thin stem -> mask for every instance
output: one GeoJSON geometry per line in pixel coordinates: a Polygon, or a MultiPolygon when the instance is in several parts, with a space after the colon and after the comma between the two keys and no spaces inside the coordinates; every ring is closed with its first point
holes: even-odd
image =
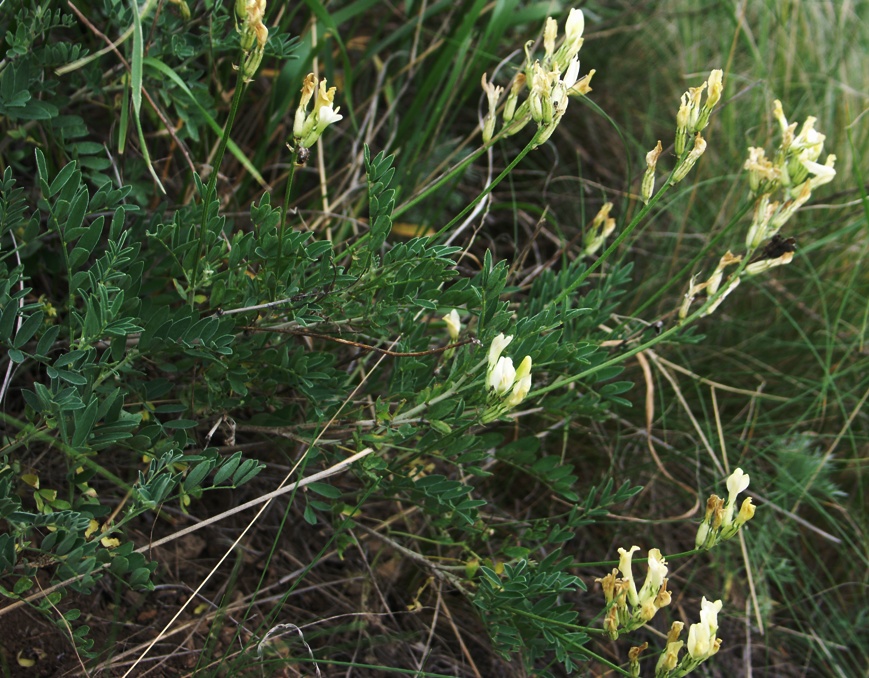
{"type": "Polygon", "coordinates": [[[717,234],[709,240],[704,250],[665,283],[656,289],[655,293],[645,300],[634,313],[638,317],[643,311],[651,306],[676,284],[684,280],[686,275],[692,270],[705,253],[715,245],[725,236],[730,232],[730,228],[740,220],[751,208],[752,204],[749,202],[742,205],[736,215],[731,219],[730,223],[717,234]]]}
{"type": "Polygon", "coordinates": [[[407,202],[395,209],[392,214],[392,218],[395,219],[408,210],[442,187],[446,183],[455,175],[463,170],[471,163],[485,153],[495,140],[494,138],[489,144],[484,145],[472,153],[445,174],[407,202]]]}
{"type": "Polygon", "coordinates": [[[707,308],[717,300],[722,293],[728,291],[724,285],[715,295],[707,299],[705,303],[692,314],[661,334],[620,354],[613,358],[593,367],[587,369],[575,375],[564,377],[555,381],[550,384],[528,394],[528,398],[539,396],[572,383],[596,373],[611,366],[616,365],[639,353],[652,347],[672,336],[704,315],[707,308]]]}
{"type": "Polygon", "coordinates": [[[631,234],[639,224],[672,186],[670,180],[684,161],[684,157],[672,171],[661,187],[634,217],[628,225],[602,254],[580,275],[565,288],[553,299],[548,302],[547,306],[559,303],[575,292],[596,269],[600,267],[631,234]]]}
{"type": "Polygon", "coordinates": [[[281,216],[278,234],[279,239],[278,244],[277,269],[280,273],[282,262],[284,235],[292,190],[297,160],[299,156],[298,151],[298,146],[299,140],[295,140],[296,144],[292,152],[290,160],[290,167],[285,192],[283,205],[281,211],[281,216]]]}
{"type": "Polygon", "coordinates": [[[472,210],[482,200],[492,192],[497,185],[512,172],[512,171],[530,151],[537,147],[537,140],[542,132],[545,128],[542,127],[537,130],[532,138],[522,150],[505,168],[497,177],[484,188],[476,198],[472,201],[457,215],[436,233],[435,237],[439,237],[446,232],[472,210]]]}
{"type": "Polygon", "coordinates": [[[210,202],[214,193],[221,163],[226,150],[234,122],[245,87],[243,68],[244,56],[243,49],[239,54],[239,63],[236,84],[229,115],[212,167],[211,174],[203,198],[203,206],[197,254],[194,263],[193,275],[190,280],[189,303],[192,308],[195,303],[195,293],[198,280],[201,259],[203,254],[210,202]]]}

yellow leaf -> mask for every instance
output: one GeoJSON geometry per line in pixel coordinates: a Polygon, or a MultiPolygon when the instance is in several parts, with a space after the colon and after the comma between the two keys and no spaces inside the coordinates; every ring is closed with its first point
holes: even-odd
{"type": "Polygon", "coordinates": [[[41,489],[43,490],[38,490],[38,494],[47,502],[54,502],[57,498],[57,491],[49,489],[41,489]]]}
{"type": "Polygon", "coordinates": [[[418,224],[403,222],[395,222],[392,227],[392,233],[397,236],[410,238],[414,237],[433,236],[437,233],[435,230],[418,224]]]}
{"type": "Polygon", "coordinates": [[[27,668],[33,667],[36,663],[36,660],[24,657],[22,654],[25,650],[20,650],[16,656],[17,663],[21,666],[27,668]]]}

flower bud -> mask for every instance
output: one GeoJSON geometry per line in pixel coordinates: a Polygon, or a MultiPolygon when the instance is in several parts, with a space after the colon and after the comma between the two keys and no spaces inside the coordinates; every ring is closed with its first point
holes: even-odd
{"type": "Polygon", "coordinates": [[[459,315],[456,309],[452,309],[449,313],[442,318],[446,324],[449,336],[454,343],[458,338],[461,331],[462,327],[459,315]]]}
{"type": "Polygon", "coordinates": [[[673,185],[681,181],[693,167],[705,151],[707,146],[706,142],[698,132],[694,140],[694,145],[692,149],[684,159],[677,167],[670,182],[673,185]]]}
{"type": "Polygon", "coordinates": [[[644,204],[648,203],[654,191],[655,176],[656,164],[663,150],[661,141],[658,140],[656,147],[646,154],[646,158],[647,168],[644,174],[641,190],[641,194],[644,204]]]}

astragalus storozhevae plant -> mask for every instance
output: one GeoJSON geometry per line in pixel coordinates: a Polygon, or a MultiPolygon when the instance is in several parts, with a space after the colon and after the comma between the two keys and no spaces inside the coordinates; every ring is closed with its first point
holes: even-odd
{"type": "Polygon", "coordinates": [[[859,163],[821,103],[771,79],[761,88],[746,64],[717,50],[678,68],[643,69],[650,84],[641,108],[625,32],[691,25],[683,13],[642,15],[603,3],[576,7],[508,2],[425,3],[89,2],[30,4],[7,0],[0,70],[0,583],[1,655],[5,673],[151,675],[675,676],[808,670],[843,676],[860,663],[859,614],[847,613],[865,581],[831,559],[801,590],[816,541],[845,561],[860,553],[861,522],[859,469],[865,438],[865,281],[857,266],[823,263],[840,246],[862,262],[866,247],[855,225],[832,230],[833,203],[857,225],[859,163]],[[790,363],[796,342],[825,370],[813,382],[790,363]],[[834,311],[828,295],[792,291],[805,276],[844,295],[834,311]],[[829,621],[809,629],[802,602],[829,621]]]}

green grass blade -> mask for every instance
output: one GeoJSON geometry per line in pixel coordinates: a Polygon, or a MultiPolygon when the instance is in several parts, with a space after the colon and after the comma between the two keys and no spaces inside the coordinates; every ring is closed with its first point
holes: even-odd
{"type": "MultiPolygon", "coordinates": [[[[216,134],[222,135],[223,129],[215,119],[203,108],[189,88],[175,71],[160,60],[150,57],[143,58],[143,64],[152,68],[168,78],[189,96],[191,100],[209,125],[216,134]]],[[[227,147],[232,154],[263,188],[269,189],[268,184],[242,150],[230,138],[227,147]]]]}

